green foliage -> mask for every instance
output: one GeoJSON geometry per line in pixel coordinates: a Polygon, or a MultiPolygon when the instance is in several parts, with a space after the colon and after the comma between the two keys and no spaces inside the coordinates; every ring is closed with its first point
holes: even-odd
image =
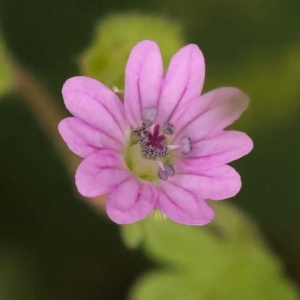
{"type": "Polygon", "coordinates": [[[142,225],[139,223],[135,223],[128,225],[124,225],[122,228],[122,237],[124,242],[128,248],[133,248],[133,249],[138,247],[142,241],[143,237],[143,233],[142,229],[140,225],[142,225]]]}
{"type": "Polygon", "coordinates": [[[0,80],[0,96],[7,92],[11,86],[12,78],[11,72],[8,60],[7,54],[5,48],[4,42],[1,36],[1,31],[0,34],[0,80]]]}
{"type": "Polygon", "coordinates": [[[224,300],[228,299],[235,300],[297,300],[298,296],[295,288],[291,282],[287,280],[282,272],[282,267],[278,259],[270,250],[264,241],[259,232],[252,222],[238,210],[222,203],[216,206],[217,210],[217,217],[212,223],[204,227],[190,227],[177,224],[167,220],[156,221],[151,217],[139,223],[123,227],[123,237],[126,243],[132,247],[140,244],[149,257],[164,267],[159,270],[151,271],[138,281],[132,292],[130,299],[137,300],[174,300],[178,299],[193,300],[224,300]]]}
{"type": "Polygon", "coordinates": [[[166,19],[151,16],[134,14],[118,15],[109,17],[103,20],[96,29],[95,38],[92,44],[86,51],[81,58],[80,62],[81,72],[86,75],[91,77],[96,78],[109,87],[116,86],[122,89],[124,85],[124,71],[127,60],[132,47],[140,41],[146,39],[151,39],[156,41],[162,50],[162,54],[165,65],[167,65],[171,57],[183,44],[183,40],[180,27],[176,24],[166,19]]]}
{"type": "Polygon", "coordinates": [[[273,126],[291,122],[291,120],[298,118],[299,104],[299,87],[298,80],[300,76],[300,44],[295,44],[286,49],[276,53],[268,54],[258,52],[254,53],[241,63],[232,66],[228,66],[224,69],[212,70],[214,77],[207,80],[206,84],[206,88],[211,89],[221,85],[237,86],[249,94],[251,99],[249,108],[242,118],[238,120],[238,125],[233,125],[237,128],[243,127],[248,129],[261,130],[273,126]]]}

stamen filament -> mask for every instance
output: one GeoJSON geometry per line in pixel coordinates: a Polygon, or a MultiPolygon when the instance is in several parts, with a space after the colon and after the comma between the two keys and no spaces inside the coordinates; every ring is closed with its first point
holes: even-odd
{"type": "Polygon", "coordinates": [[[155,124],[152,125],[148,128],[150,132],[154,133],[152,132],[154,132],[155,124]]]}
{"type": "Polygon", "coordinates": [[[156,160],[161,170],[162,169],[164,172],[165,170],[165,168],[161,160],[159,159],[156,160]]]}
{"type": "Polygon", "coordinates": [[[173,150],[177,149],[181,147],[181,145],[167,145],[167,148],[171,150],[173,150]]]}

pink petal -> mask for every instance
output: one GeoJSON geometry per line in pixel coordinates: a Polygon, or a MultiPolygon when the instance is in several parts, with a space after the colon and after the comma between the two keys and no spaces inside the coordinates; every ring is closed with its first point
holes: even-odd
{"type": "Polygon", "coordinates": [[[227,165],[220,166],[213,168],[204,170],[192,171],[186,171],[183,167],[179,169],[179,166],[175,165],[176,175],[171,180],[176,182],[177,185],[182,186],[192,191],[200,197],[200,198],[212,200],[221,200],[229,198],[235,196],[239,191],[241,187],[241,179],[239,174],[231,167],[227,165]]]}
{"type": "Polygon", "coordinates": [[[163,74],[163,67],[162,60],[159,48],[155,42],[146,40],[139,43],[132,50],[126,66],[125,77],[125,88],[124,103],[127,116],[132,126],[135,127],[140,126],[142,121],[141,117],[142,115],[142,111],[147,108],[156,107],[158,100],[162,82],[163,74]]]}
{"type": "Polygon", "coordinates": [[[204,225],[210,222],[214,217],[215,213],[213,209],[200,197],[193,191],[185,186],[182,185],[176,181],[177,175],[161,183],[161,191],[159,192],[158,201],[156,207],[159,209],[171,219],[176,222],[181,223],[188,225],[204,225]]]}
{"type": "Polygon", "coordinates": [[[252,150],[253,146],[253,142],[245,133],[236,131],[223,131],[213,136],[196,142],[192,144],[192,150],[189,155],[182,155],[181,160],[178,164],[180,168],[188,170],[201,170],[210,168],[226,164],[239,158],[247,154],[252,150]]]}
{"type": "Polygon", "coordinates": [[[78,190],[83,196],[90,197],[94,197],[102,195],[111,192],[114,188],[116,186],[131,176],[131,174],[127,171],[125,169],[123,158],[116,152],[109,150],[99,150],[99,151],[86,158],[79,166],[76,173],[76,183],[78,190]]]}
{"type": "Polygon", "coordinates": [[[165,79],[164,79],[162,92],[159,101],[158,121],[162,126],[167,122],[176,110],[195,98],[195,97],[200,96],[204,82],[205,74],[205,64],[203,54],[197,45],[191,44],[182,48],[175,54],[171,60],[165,79]]]}
{"type": "Polygon", "coordinates": [[[82,120],[74,117],[70,117],[61,121],[58,128],[60,133],[70,149],[76,154],[80,156],[85,158],[103,148],[110,149],[118,151],[122,150],[123,146],[121,142],[113,137],[109,135],[107,131],[100,129],[95,129],[95,127],[92,127],[86,123],[82,120]]]}
{"type": "Polygon", "coordinates": [[[249,101],[249,97],[244,93],[238,89],[229,87],[219,88],[207,93],[200,97],[200,99],[196,98],[177,111],[171,121],[175,126],[175,140],[179,141],[181,137],[186,136],[190,137],[193,143],[224,129],[235,121],[244,112],[248,105],[249,101]]]}
{"type": "Polygon", "coordinates": [[[74,116],[82,120],[90,126],[105,132],[117,140],[124,144],[129,135],[129,125],[125,115],[123,104],[113,92],[96,80],[86,77],[73,77],[66,81],[63,87],[62,92],[66,107],[74,116]]]}
{"type": "Polygon", "coordinates": [[[157,192],[155,187],[150,184],[146,183],[142,183],[134,177],[129,177],[128,179],[116,187],[114,189],[107,200],[107,212],[109,217],[115,222],[119,224],[127,224],[142,220],[150,214],[154,208],[157,200],[157,192]]]}

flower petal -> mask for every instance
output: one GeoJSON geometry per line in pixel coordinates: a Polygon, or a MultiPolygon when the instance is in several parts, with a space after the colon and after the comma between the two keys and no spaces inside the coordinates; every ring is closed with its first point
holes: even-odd
{"type": "Polygon", "coordinates": [[[145,40],[136,45],[131,52],[126,66],[125,77],[125,85],[124,104],[127,116],[132,126],[135,127],[140,126],[142,121],[142,111],[147,108],[156,107],[160,93],[163,75],[163,66],[160,51],[158,46],[154,41],[145,40]]]}
{"type": "Polygon", "coordinates": [[[122,103],[114,93],[109,89],[96,80],[87,77],[79,76],[77,77],[73,77],[66,81],[63,87],[62,92],[66,107],[74,116],[86,122],[87,124],[96,129],[100,129],[124,144],[129,135],[129,125],[125,115],[124,107],[122,103]]]}
{"type": "Polygon", "coordinates": [[[90,197],[94,197],[102,195],[111,192],[114,187],[131,176],[129,172],[125,170],[124,162],[121,156],[117,152],[109,150],[99,150],[99,151],[91,155],[82,161],[77,170],[76,175],[76,183],[78,190],[83,196],[90,197]]]}
{"type": "Polygon", "coordinates": [[[181,223],[188,225],[204,225],[210,222],[214,217],[215,213],[213,209],[207,204],[205,200],[201,199],[195,192],[177,182],[177,175],[172,178],[167,180],[161,183],[161,189],[159,193],[158,200],[156,207],[159,209],[171,219],[176,222],[181,223]]]}
{"type": "Polygon", "coordinates": [[[192,191],[200,197],[200,198],[212,200],[221,200],[229,198],[235,196],[239,191],[241,187],[241,179],[239,174],[231,167],[227,165],[220,166],[213,168],[204,170],[192,171],[186,171],[182,165],[180,169],[179,166],[175,165],[176,175],[171,180],[176,182],[177,185],[182,186],[192,191]]]}
{"type": "Polygon", "coordinates": [[[127,224],[139,221],[143,219],[149,215],[154,208],[157,200],[157,192],[155,187],[150,184],[146,183],[142,183],[134,177],[129,177],[128,179],[117,186],[114,189],[110,194],[107,200],[107,213],[110,218],[115,222],[119,224],[127,224]]]}
{"type": "Polygon", "coordinates": [[[119,151],[124,147],[121,142],[112,136],[110,136],[108,132],[102,129],[97,129],[89,125],[82,120],[74,117],[70,117],[61,121],[58,128],[61,135],[68,146],[74,153],[84,158],[104,148],[119,151]]]}
{"type": "Polygon", "coordinates": [[[249,101],[249,97],[243,92],[238,89],[229,87],[219,88],[207,93],[200,97],[200,99],[196,98],[180,109],[174,116],[171,121],[176,127],[175,136],[175,140],[180,140],[181,137],[186,136],[190,137],[193,143],[214,134],[230,125],[244,112],[248,105],[249,101]]]}
{"type": "Polygon", "coordinates": [[[202,140],[193,143],[192,150],[188,156],[181,155],[181,161],[176,165],[182,168],[188,170],[202,170],[226,164],[239,158],[247,154],[252,150],[253,146],[253,142],[245,133],[237,131],[222,131],[222,132],[202,140]]]}
{"type": "Polygon", "coordinates": [[[195,98],[195,97],[200,96],[204,82],[205,74],[205,64],[203,54],[197,45],[191,44],[180,49],[172,58],[165,78],[163,84],[161,95],[159,100],[158,121],[162,126],[167,122],[176,110],[195,98]]]}

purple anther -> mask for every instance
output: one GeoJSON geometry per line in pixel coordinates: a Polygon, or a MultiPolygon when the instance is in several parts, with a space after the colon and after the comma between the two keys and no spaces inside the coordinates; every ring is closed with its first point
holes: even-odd
{"type": "Polygon", "coordinates": [[[158,172],[158,174],[159,178],[165,181],[170,177],[173,177],[175,175],[175,171],[173,166],[171,165],[164,165],[165,170],[164,170],[160,168],[158,172]]]}
{"type": "Polygon", "coordinates": [[[165,170],[169,177],[173,177],[175,175],[175,171],[173,166],[171,165],[164,165],[165,170]]]}
{"type": "Polygon", "coordinates": [[[186,137],[181,138],[180,142],[181,148],[181,153],[185,155],[190,153],[192,151],[192,147],[191,140],[189,137],[185,136],[186,137]]]}
{"type": "Polygon", "coordinates": [[[149,108],[145,108],[142,112],[142,120],[145,121],[151,121],[153,124],[155,120],[157,115],[157,108],[155,107],[147,107],[149,108]]]}
{"type": "Polygon", "coordinates": [[[163,170],[160,168],[158,172],[158,175],[160,179],[166,181],[169,177],[168,173],[167,173],[166,169],[164,170],[163,170]]]}

